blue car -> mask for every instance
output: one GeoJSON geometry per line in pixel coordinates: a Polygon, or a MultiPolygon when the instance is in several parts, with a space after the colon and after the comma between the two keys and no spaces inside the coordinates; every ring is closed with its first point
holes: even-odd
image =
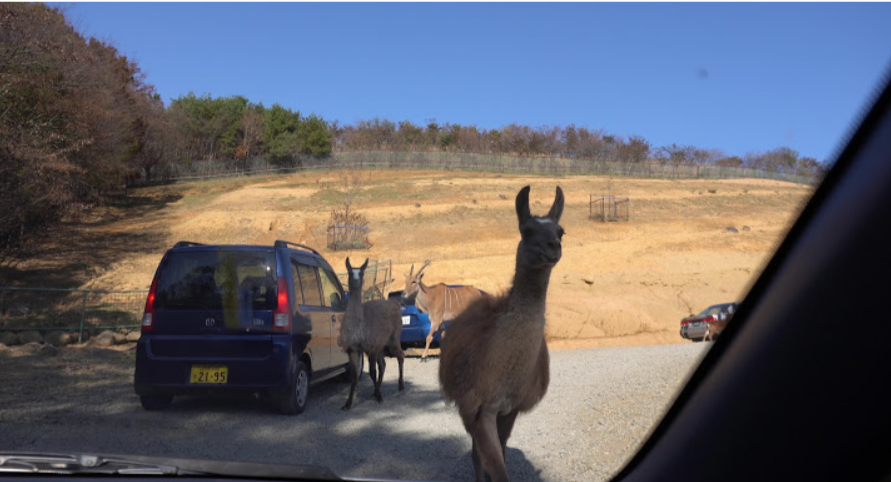
{"type": "MultiPolygon", "coordinates": [[[[402,300],[402,296],[403,290],[390,292],[388,299],[398,302],[402,305],[402,326],[401,341],[403,348],[419,346],[423,347],[431,326],[429,315],[420,311],[415,304],[413,298],[406,301],[402,300]]],[[[438,345],[440,341],[440,331],[434,334],[431,346],[438,345]]]]}

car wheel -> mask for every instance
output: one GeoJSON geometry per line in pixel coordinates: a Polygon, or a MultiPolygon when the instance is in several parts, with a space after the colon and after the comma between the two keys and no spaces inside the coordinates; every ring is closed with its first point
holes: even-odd
{"type": "Polygon", "coordinates": [[[141,404],[145,410],[154,411],[164,410],[170,407],[173,397],[172,395],[141,395],[140,400],[141,404]]]}
{"type": "Polygon", "coordinates": [[[309,382],[310,376],[305,364],[301,361],[297,361],[295,371],[288,394],[284,398],[279,401],[279,408],[280,412],[290,415],[294,415],[302,413],[306,407],[309,391],[309,382]]]}

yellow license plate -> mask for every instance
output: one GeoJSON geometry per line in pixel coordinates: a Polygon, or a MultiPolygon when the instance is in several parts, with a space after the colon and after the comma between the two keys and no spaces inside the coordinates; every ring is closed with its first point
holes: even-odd
{"type": "Polygon", "coordinates": [[[228,379],[228,367],[224,365],[192,365],[191,369],[190,382],[194,384],[226,384],[228,379]]]}

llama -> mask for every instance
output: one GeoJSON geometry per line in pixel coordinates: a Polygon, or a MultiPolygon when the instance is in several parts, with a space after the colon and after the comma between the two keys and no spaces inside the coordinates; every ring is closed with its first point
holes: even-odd
{"type": "Polygon", "coordinates": [[[505,295],[498,297],[486,296],[478,299],[450,324],[448,337],[442,339],[439,372],[439,378],[444,397],[456,405],[465,428],[472,438],[472,460],[477,481],[503,482],[508,480],[505,462],[506,445],[518,413],[532,410],[545,395],[549,382],[549,357],[544,335],[546,295],[551,271],[561,257],[561,240],[565,230],[558,225],[564,206],[564,198],[561,188],[557,186],[555,201],[546,217],[531,216],[529,205],[530,186],[525,186],[515,199],[521,237],[516,256],[516,267],[512,286],[505,295]]]}
{"type": "Polygon", "coordinates": [[[382,401],[381,386],[386,364],[384,356],[396,357],[399,365],[399,391],[404,391],[403,371],[404,355],[400,342],[402,326],[401,307],[397,302],[388,300],[373,300],[362,303],[364,272],[368,264],[368,258],[360,268],[353,268],[348,257],[346,263],[349,279],[348,283],[350,298],[337,344],[345,350],[349,357],[349,369],[351,385],[349,396],[342,410],[347,410],[351,408],[357,382],[360,357],[364,353],[368,356],[369,373],[375,387],[374,397],[380,404],[382,401]],[[379,375],[375,372],[379,369],[379,375]]]}

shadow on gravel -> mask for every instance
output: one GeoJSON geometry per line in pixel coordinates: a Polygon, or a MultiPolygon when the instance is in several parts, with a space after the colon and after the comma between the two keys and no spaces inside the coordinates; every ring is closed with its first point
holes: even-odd
{"type": "MultiPolygon", "coordinates": [[[[151,456],[268,463],[305,464],[327,466],[340,476],[444,481],[473,479],[469,436],[465,433],[455,410],[445,405],[438,390],[413,382],[408,372],[405,392],[398,392],[394,373],[388,370],[383,383],[383,404],[372,400],[373,386],[366,373],[358,386],[352,410],[340,411],[349,391],[349,383],[332,381],[313,386],[306,411],[298,416],[286,416],[273,412],[267,403],[250,396],[177,397],[168,411],[150,412],[143,410],[132,388],[133,352],[85,348],[28,347],[0,348],[0,379],[4,380],[4,390],[0,390],[0,450],[71,451],[83,453],[138,454],[151,456]]],[[[512,481],[540,481],[539,472],[520,450],[508,446],[508,470],[512,481]]]]}

